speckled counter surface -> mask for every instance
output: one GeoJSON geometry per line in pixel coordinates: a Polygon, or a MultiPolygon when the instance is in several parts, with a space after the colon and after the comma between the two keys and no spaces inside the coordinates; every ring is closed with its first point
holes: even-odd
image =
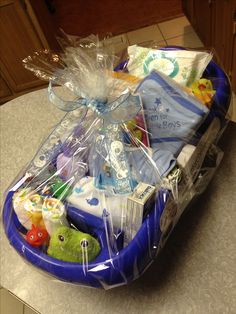
{"type": "MultiPolygon", "coordinates": [[[[220,145],[226,153],[221,165],[207,190],[181,219],[158,259],[141,278],[129,285],[106,291],[91,289],[59,282],[50,278],[27,264],[23,260],[10,246],[1,227],[1,285],[13,293],[42,314],[93,313],[103,314],[118,313],[172,313],[220,313],[236,313],[236,124],[231,123],[225,133],[220,145]]],[[[22,168],[33,156],[39,144],[49,132],[54,125],[63,117],[63,113],[52,106],[47,99],[47,93],[44,89],[20,97],[0,107],[1,121],[1,202],[3,192],[22,168]]]]}

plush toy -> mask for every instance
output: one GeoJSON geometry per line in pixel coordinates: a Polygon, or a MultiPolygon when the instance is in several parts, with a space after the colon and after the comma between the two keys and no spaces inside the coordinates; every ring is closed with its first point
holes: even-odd
{"type": "Polygon", "coordinates": [[[90,235],[73,229],[65,226],[64,226],[57,229],[51,236],[47,253],[51,256],[57,259],[69,262],[73,262],[84,263],[94,260],[100,251],[100,246],[98,241],[90,235]]]}

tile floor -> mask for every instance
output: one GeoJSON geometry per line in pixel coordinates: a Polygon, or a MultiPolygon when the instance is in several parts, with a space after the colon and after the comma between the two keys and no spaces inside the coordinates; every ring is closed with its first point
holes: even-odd
{"type": "Polygon", "coordinates": [[[35,314],[39,313],[33,310],[29,307],[24,304],[17,298],[10,293],[5,289],[1,287],[0,290],[0,313],[3,314],[35,314]]]}
{"type": "MultiPolygon", "coordinates": [[[[155,41],[155,43],[161,46],[170,45],[179,45],[191,48],[196,48],[204,46],[194,31],[189,22],[185,16],[179,18],[153,25],[117,36],[111,38],[107,40],[108,44],[112,43],[117,51],[127,47],[128,45],[145,43],[151,41],[155,41]]],[[[34,314],[37,313],[21,302],[15,297],[6,290],[2,288],[0,290],[0,314],[34,314]]]]}
{"type": "Polygon", "coordinates": [[[120,35],[112,37],[106,40],[107,45],[108,44],[112,43],[116,51],[122,50],[123,49],[130,45],[137,44],[145,44],[152,41],[159,46],[172,45],[179,45],[191,48],[196,48],[203,47],[203,44],[192,28],[187,18],[184,16],[157,24],[152,25],[139,29],[120,35]]]}

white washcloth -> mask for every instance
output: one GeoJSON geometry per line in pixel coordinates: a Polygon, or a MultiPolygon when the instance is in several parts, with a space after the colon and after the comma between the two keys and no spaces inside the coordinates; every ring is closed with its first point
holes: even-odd
{"type": "Polygon", "coordinates": [[[186,144],[181,151],[177,158],[177,163],[183,168],[185,168],[186,165],[190,159],[194,152],[196,148],[194,145],[186,144]]]}
{"type": "Polygon", "coordinates": [[[121,196],[117,195],[113,195],[109,196],[105,195],[105,191],[101,190],[95,188],[94,183],[94,178],[92,177],[86,176],[76,183],[73,189],[72,193],[67,199],[68,202],[75,207],[88,213],[96,216],[102,218],[104,209],[110,214],[112,221],[113,226],[118,228],[122,228],[125,210],[124,209],[126,205],[127,199],[124,195],[121,196]]]}

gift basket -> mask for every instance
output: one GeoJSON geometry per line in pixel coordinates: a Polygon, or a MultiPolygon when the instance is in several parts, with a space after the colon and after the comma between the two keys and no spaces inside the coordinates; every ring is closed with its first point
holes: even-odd
{"type": "Polygon", "coordinates": [[[63,51],[59,54],[46,50],[37,52],[23,60],[24,66],[39,77],[49,81],[48,94],[51,102],[66,113],[64,117],[39,148],[33,159],[12,184],[7,192],[2,215],[5,232],[11,244],[25,260],[55,278],[68,282],[95,287],[109,288],[129,283],[139,277],[154,260],[189,203],[205,190],[224,154],[216,144],[227,122],[225,118],[231,98],[231,90],[228,78],[222,70],[212,59],[212,52],[188,50],[179,47],[147,48],[134,45],[128,48],[128,56],[121,61],[94,36],[83,39],[65,35],[59,41],[63,51]]]}

